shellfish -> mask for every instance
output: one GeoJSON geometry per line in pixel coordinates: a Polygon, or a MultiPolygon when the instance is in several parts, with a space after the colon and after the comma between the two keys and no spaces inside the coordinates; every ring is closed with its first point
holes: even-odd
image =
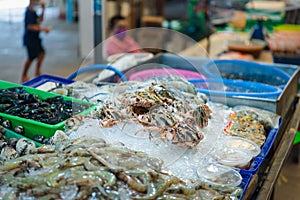
{"type": "Polygon", "coordinates": [[[13,147],[8,146],[4,146],[1,151],[1,154],[0,155],[3,159],[5,161],[12,159],[17,158],[19,154],[18,153],[13,147]]]}
{"type": "Polygon", "coordinates": [[[3,126],[4,127],[8,129],[12,129],[12,125],[10,121],[8,120],[4,120],[2,124],[3,126]]]}
{"type": "Polygon", "coordinates": [[[31,150],[35,149],[36,147],[35,143],[31,141],[28,141],[24,138],[20,138],[22,139],[19,139],[16,145],[16,151],[17,151],[19,155],[24,155],[29,154],[31,150]]]}
{"type": "Polygon", "coordinates": [[[23,126],[16,126],[14,130],[15,132],[19,134],[24,135],[25,131],[23,126]]]}

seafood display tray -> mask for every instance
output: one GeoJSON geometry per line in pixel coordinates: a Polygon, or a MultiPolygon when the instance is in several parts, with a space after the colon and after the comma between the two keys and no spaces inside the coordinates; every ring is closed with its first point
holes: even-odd
{"type": "Polygon", "coordinates": [[[242,194],[239,199],[239,200],[243,199],[244,194],[247,189],[248,186],[251,180],[253,175],[251,173],[245,172],[240,172],[240,173],[242,177],[242,184],[241,182],[240,186],[243,190],[242,194]]]}
{"type": "Polygon", "coordinates": [[[251,163],[250,167],[247,169],[236,169],[241,173],[245,173],[243,172],[248,173],[253,174],[253,175],[257,173],[261,166],[264,160],[264,158],[260,157],[255,157],[251,163]]]}
{"type": "Polygon", "coordinates": [[[264,144],[262,145],[260,154],[253,159],[249,168],[247,169],[238,169],[241,173],[245,173],[256,174],[260,168],[260,167],[264,161],[268,154],[278,134],[278,129],[271,129],[268,134],[268,135],[264,144]]]}
{"type": "Polygon", "coordinates": [[[35,88],[42,87],[43,85],[51,83],[55,85],[59,85],[59,84],[63,85],[67,85],[72,83],[75,81],[67,79],[51,75],[45,74],[38,76],[22,84],[25,86],[27,86],[35,88]]]}
{"type": "Polygon", "coordinates": [[[267,137],[265,142],[261,149],[261,154],[260,152],[259,157],[264,158],[267,156],[277,136],[279,131],[279,129],[275,128],[277,129],[271,129],[271,130],[268,135],[268,137],[267,137]]]}
{"type": "Polygon", "coordinates": [[[13,138],[19,139],[24,138],[28,141],[33,141],[35,143],[36,147],[38,147],[42,146],[42,144],[33,140],[30,139],[22,135],[16,133],[8,129],[6,129],[5,136],[6,139],[13,138]]]}
{"type": "Polygon", "coordinates": [[[213,78],[220,78],[220,76],[225,79],[234,80],[240,80],[258,83],[262,83],[267,84],[272,86],[276,86],[280,87],[286,84],[290,78],[289,74],[284,71],[267,64],[264,64],[255,62],[240,60],[216,59],[218,60],[212,60],[211,62],[207,62],[203,67],[204,72],[208,77],[213,78]]]}
{"type": "MultiPolygon", "coordinates": [[[[297,65],[277,64],[268,65],[279,69],[285,72],[290,75],[289,81],[285,84],[281,93],[277,98],[253,97],[241,96],[243,95],[238,96],[210,95],[210,99],[215,102],[222,103],[232,107],[238,105],[248,105],[259,108],[264,109],[275,113],[283,117],[284,119],[290,108],[295,102],[297,96],[298,90],[298,85],[300,74],[300,69],[297,65]]],[[[179,69],[195,71],[201,73],[205,75],[203,68],[207,62],[211,62],[212,60],[208,58],[204,58],[185,56],[181,56],[170,54],[165,53],[156,55],[155,57],[140,64],[144,67],[135,66],[124,73],[129,77],[132,73],[136,73],[137,71],[142,70],[157,68],[165,68],[167,67],[175,69],[179,69]]]]}
{"type": "MultiPolygon", "coordinates": [[[[17,116],[9,115],[11,114],[0,113],[0,116],[5,120],[10,120],[13,128],[17,126],[23,126],[25,131],[24,136],[28,138],[33,139],[34,135],[37,134],[42,135],[47,138],[53,136],[56,130],[61,130],[64,128],[64,124],[66,120],[53,125],[48,124],[29,119],[22,118],[17,116]]],[[[0,81],[0,89],[5,89],[17,87],[24,87],[28,93],[30,93],[38,96],[39,99],[43,99],[60,96],[62,95],[60,95],[48,92],[43,91],[33,88],[27,86],[23,86],[19,84],[4,81],[0,81]]],[[[69,101],[75,102],[81,104],[85,104],[90,105],[90,107],[83,111],[77,114],[78,115],[82,115],[87,114],[93,109],[97,106],[96,105],[92,103],[65,96],[63,96],[63,99],[69,101]]]]}

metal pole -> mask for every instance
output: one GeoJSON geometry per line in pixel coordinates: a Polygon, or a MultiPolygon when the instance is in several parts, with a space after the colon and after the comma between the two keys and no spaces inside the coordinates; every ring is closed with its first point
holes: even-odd
{"type": "Polygon", "coordinates": [[[70,23],[73,21],[73,5],[72,0],[67,0],[66,5],[66,21],[70,23]]]}
{"type": "Polygon", "coordinates": [[[95,56],[95,63],[103,63],[104,59],[103,58],[103,45],[98,45],[102,43],[102,5],[102,1],[104,0],[94,0],[94,38],[95,56]]]}

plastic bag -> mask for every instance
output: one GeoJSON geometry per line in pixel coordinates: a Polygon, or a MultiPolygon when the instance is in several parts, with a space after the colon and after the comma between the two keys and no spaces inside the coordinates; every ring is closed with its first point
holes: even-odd
{"type": "Polygon", "coordinates": [[[255,113],[258,117],[258,121],[264,125],[265,130],[269,130],[274,128],[278,128],[280,124],[280,116],[275,113],[265,110],[258,108],[247,106],[235,106],[234,108],[233,106],[233,111],[238,112],[244,111],[247,112],[251,112],[255,113]]]}

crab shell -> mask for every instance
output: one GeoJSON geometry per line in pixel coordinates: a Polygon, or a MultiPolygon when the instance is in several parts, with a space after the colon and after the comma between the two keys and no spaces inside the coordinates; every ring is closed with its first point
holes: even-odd
{"type": "Polygon", "coordinates": [[[166,130],[165,131],[162,136],[161,138],[179,146],[186,147],[195,147],[204,137],[202,133],[200,131],[193,127],[187,124],[181,124],[179,123],[175,126],[166,130]]]}

